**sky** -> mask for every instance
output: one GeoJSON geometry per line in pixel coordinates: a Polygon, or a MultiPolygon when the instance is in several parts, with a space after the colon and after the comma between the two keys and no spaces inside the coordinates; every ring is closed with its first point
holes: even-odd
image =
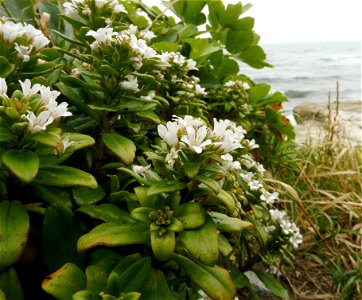
{"type": "MultiPolygon", "coordinates": [[[[250,3],[254,6],[244,14],[255,18],[255,32],[261,36],[260,44],[284,42],[303,42],[326,41],[345,41],[350,40],[361,41],[362,37],[362,0],[242,0],[243,5],[250,3]]],[[[147,4],[155,5],[161,0],[143,0],[147,4]]],[[[223,0],[224,4],[231,3],[236,3],[240,0],[223,0]]]]}
{"type": "MultiPolygon", "coordinates": [[[[242,1],[243,4],[250,3],[254,6],[246,13],[255,18],[255,30],[261,37],[261,43],[290,42],[338,41],[357,40],[361,41],[362,37],[362,20],[361,16],[362,8],[362,0],[249,0],[247,1],[242,1]]],[[[235,3],[240,1],[228,0],[223,2],[235,3]]]]}

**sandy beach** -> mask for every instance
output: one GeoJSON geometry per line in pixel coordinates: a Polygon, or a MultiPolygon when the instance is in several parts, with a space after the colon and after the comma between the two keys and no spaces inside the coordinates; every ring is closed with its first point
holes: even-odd
{"type": "MultiPolygon", "coordinates": [[[[308,142],[317,143],[325,138],[327,131],[330,117],[329,116],[328,104],[305,103],[297,106],[293,109],[294,116],[297,122],[295,126],[296,136],[296,142],[308,142]]],[[[343,139],[344,141],[353,145],[362,145],[362,102],[352,101],[354,102],[339,102],[338,113],[337,112],[337,103],[331,103],[331,119],[335,120],[337,136],[343,139]]]]}

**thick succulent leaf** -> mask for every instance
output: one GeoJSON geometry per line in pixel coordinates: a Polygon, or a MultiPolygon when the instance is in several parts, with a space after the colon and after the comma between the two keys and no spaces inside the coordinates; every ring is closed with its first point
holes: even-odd
{"type": "Polygon", "coordinates": [[[30,225],[29,218],[28,214],[22,204],[18,201],[11,202],[5,201],[0,203],[0,268],[10,266],[17,262],[24,250],[25,246],[27,242],[30,225]]]}
{"type": "Polygon", "coordinates": [[[47,208],[44,218],[42,237],[42,243],[44,259],[48,267],[51,271],[55,271],[67,262],[71,262],[81,266],[84,260],[84,255],[77,253],[77,242],[82,233],[79,221],[71,210],[61,205],[52,205],[47,208]]]}
{"type": "Polygon", "coordinates": [[[105,133],[102,135],[102,139],[105,145],[110,151],[113,154],[123,161],[124,163],[128,165],[132,163],[135,157],[136,148],[134,144],[131,140],[116,133],[105,133]]]}
{"type": "Polygon", "coordinates": [[[103,268],[97,265],[91,265],[87,267],[85,271],[86,275],[87,290],[92,291],[99,293],[105,290],[106,285],[107,281],[107,274],[103,268]]]}
{"type": "Polygon", "coordinates": [[[169,287],[165,276],[163,272],[159,270],[155,269],[152,269],[144,288],[142,291],[141,300],[164,300],[166,299],[171,300],[175,300],[180,298],[175,297],[169,287]]]}
{"type": "Polygon", "coordinates": [[[3,300],[12,300],[10,299],[23,300],[24,298],[24,293],[19,279],[18,278],[15,268],[11,267],[0,272],[0,299],[3,300]],[[2,298],[1,292],[3,293],[3,297],[2,298]]]}
{"type": "Polygon", "coordinates": [[[72,189],[72,192],[75,203],[79,206],[83,206],[88,204],[92,204],[96,203],[104,198],[106,194],[104,190],[101,186],[99,186],[95,189],[91,189],[86,187],[76,187],[72,189]]]}
{"type": "Polygon", "coordinates": [[[86,286],[86,277],[84,273],[80,268],[75,265],[71,263],[67,263],[55,272],[49,275],[43,280],[42,285],[43,290],[50,294],[55,298],[59,300],[67,300],[72,299],[72,295],[78,291],[85,290],[86,286]]]}
{"type": "Polygon", "coordinates": [[[207,265],[213,265],[216,263],[219,256],[218,235],[215,224],[210,217],[207,217],[206,222],[202,226],[195,229],[186,230],[182,231],[179,235],[179,239],[181,243],[186,249],[190,256],[196,260],[201,262],[207,265]]]}
{"type": "Polygon", "coordinates": [[[99,219],[105,222],[136,222],[131,217],[127,211],[121,209],[117,206],[113,204],[107,203],[102,203],[104,204],[96,205],[92,204],[83,206],[82,207],[78,209],[78,211],[88,215],[89,216],[96,219],[99,219]]]}
{"type": "Polygon", "coordinates": [[[190,278],[211,298],[217,300],[233,300],[236,295],[236,289],[228,271],[216,265],[212,267],[204,265],[197,263],[190,259],[177,253],[174,257],[175,261],[182,267],[190,278]]]}
{"type": "Polygon", "coordinates": [[[5,152],[2,156],[2,160],[4,164],[8,167],[13,174],[15,174],[18,178],[27,183],[31,182],[36,176],[38,172],[39,166],[39,159],[37,155],[33,152],[27,149],[19,150],[12,149],[5,152]]]}
{"type": "Polygon", "coordinates": [[[50,166],[44,166],[40,168],[37,176],[34,181],[41,184],[53,186],[65,187],[78,186],[82,186],[92,188],[97,188],[98,185],[96,179],[90,174],[81,170],[72,167],[64,166],[48,165],[50,166]]]}
{"type": "Polygon", "coordinates": [[[199,227],[204,224],[204,223],[206,219],[206,212],[204,208],[202,207],[200,203],[196,202],[190,202],[192,203],[187,203],[180,205],[175,214],[175,216],[182,224],[184,229],[191,229],[199,227]]]}
{"type": "Polygon", "coordinates": [[[105,223],[99,225],[94,228],[88,233],[82,236],[78,241],[78,251],[84,251],[88,249],[99,245],[110,246],[117,246],[135,244],[141,244],[148,243],[150,239],[149,225],[142,223],[105,223]]]}

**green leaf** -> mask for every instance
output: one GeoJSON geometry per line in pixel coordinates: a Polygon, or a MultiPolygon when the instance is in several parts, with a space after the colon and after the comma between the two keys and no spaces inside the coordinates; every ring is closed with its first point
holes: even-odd
{"type": "Polygon", "coordinates": [[[234,267],[232,267],[230,271],[230,274],[237,289],[241,289],[245,287],[250,284],[250,282],[247,276],[241,272],[238,268],[234,267]]]}
{"type": "Polygon", "coordinates": [[[56,84],[56,86],[61,92],[65,97],[67,97],[71,104],[72,104],[78,109],[94,119],[98,120],[98,114],[95,112],[90,108],[88,106],[84,101],[85,97],[84,94],[81,89],[73,88],[66,85],[62,82],[60,82],[56,84]]]}
{"type": "Polygon", "coordinates": [[[45,186],[33,183],[30,186],[32,191],[38,198],[46,203],[53,204],[59,204],[69,208],[72,208],[73,204],[72,202],[72,198],[70,192],[67,190],[62,188],[45,186]]]}
{"type": "Polygon", "coordinates": [[[282,286],[278,280],[269,274],[266,273],[258,270],[253,270],[254,272],[265,285],[273,294],[283,299],[287,300],[289,299],[289,295],[286,289],[282,286]]]}
{"type": "MultiPolygon", "coordinates": [[[[74,294],[73,293],[72,300],[102,300],[102,296],[101,298],[100,293],[101,292],[97,292],[90,290],[81,290],[83,291],[79,291],[74,294]]],[[[103,298],[103,299],[107,299],[105,298],[103,298]]],[[[114,298],[115,300],[115,297],[114,298]]]]}
{"type": "Polygon", "coordinates": [[[204,264],[211,266],[215,264],[219,256],[218,237],[218,233],[215,225],[211,218],[207,217],[205,222],[202,226],[195,229],[185,230],[179,233],[179,239],[182,245],[184,246],[191,257],[204,264]]]}
{"type": "Polygon", "coordinates": [[[250,46],[241,53],[240,58],[240,59],[246,63],[250,66],[255,68],[260,69],[267,66],[267,67],[271,67],[271,65],[266,62],[265,63],[266,56],[265,52],[263,50],[260,46],[250,46]]]}
{"type": "Polygon", "coordinates": [[[250,31],[253,29],[254,25],[254,18],[250,17],[244,17],[246,18],[239,19],[234,22],[229,24],[228,27],[234,30],[241,31],[250,31]]]}
{"type": "Polygon", "coordinates": [[[135,291],[141,291],[148,277],[151,270],[151,258],[148,256],[137,260],[133,263],[128,265],[124,268],[118,273],[119,277],[120,292],[125,293],[135,291]]]}
{"type": "Polygon", "coordinates": [[[105,290],[106,285],[107,281],[107,275],[103,268],[97,265],[91,265],[86,268],[85,272],[86,274],[87,290],[93,291],[99,293],[105,290]]]}
{"type": "Polygon", "coordinates": [[[49,131],[41,131],[31,137],[32,140],[44,145],[50,146],[51,147],[55,147],[60,143],[62,142],[61,138],[57,133],[49,131]]]}
{"type": "Polygon", "coordinates": [[[211,54],[216,52],[220,50],[220,48],[216,47],[209,43],[209,39],[203,38],[205,39],[197,38],[186,38],[188,39],[184,39],[184,42],[189,44],[191,47],[190,58],[199,61],[197,62],[201,62],[207,59],[211,54]]]}
{"type": "Polygon", "coordinates": [[[75,265],[71,263],[67,263],[55,272],[47,276],[44,280],[42,284],[43,290],[59,300],[67,300],[72,299],[72,295],[78,291],[85,290],[86,286],[86,278],[84,272],[80,268],[75,265]]]}
{"type": "Polygon", "coordinates": [[[204,184],[209,188],[210,188],[215,195],[216,195],[220,192],[221,188],[218,182],[214,180],[211,178],[200,175],[198,175],[197,178],[197,180],[204,184]]]}
{"type": "Polygon", "coordinates": [[[126,164],[128,165],[132,163],[135,157],[136,148],[134,144],[131,140],[116,133],[106,133],[102,134],[102,140],[107,148],[111,151],[111,153],[118,157],[120,159],[126,164]]]}
{"type": "Polygon", "coordinates": [[[12,300],[10,299],[23,300],[24,298],[24,293],[19,279],[16,272],[15,268],[11,267],[4,270],[0,272],[0,299],[3,300],[12,300]],[[2,298],[2,297],[2,292],[4,296],[4,298],[2,298]]]}
{"type": "Polygon", "coordinates": [[[0,77],[5,78],[6,78],[15,70],[15,66],[14,64],[10,64],[7,58],[3,56],[0,56],[0,77]]]}
{"type": "Polygon", "coordinates": [[[254,36],[252,31],[240,31],[228,30],[226,38],[226,49],[231,53],[239,53],[241,52],[249,46],[250,46],[253,41],[254,36]]]}
{"type": "Polygon", "coordinates": [[[77,210],[78,211],[83,213],[93,218],[103,220],[101,221],[108,222],[135,222],[130,216],[128,212],[119,208],[119,207],[113,204],[105,203],[98,205],[91,204],[82,206],[82,207],[77,210]]]}
{"type": "Polygon", "coordinates": [[[78,220],[71,210],[60,205],[52,205],[47,208],[43,221],[42,240],[42,247],[45,261],[48,267],[51,271],[55,271],[67,262],[71,262],[80,266],[81,266],[84,260],[84,256],[77,253],[77,242],[82,233],[80,225],[78,220]]]}
{"type": "Polygon", "coordinates": [[[147,191],[147,197],[150,197],[158,194],[165,193],[170,193],[178,191],[186,188],[186,184],[182,182],[176,181],[166,181],[164,182],[159,182],[152,185],[151,186],[147,191]]]}
{"type": "Polygon", "coordinates": [[[152,269],[142,292],[141,300],[163,300],[167,299],[170,300],[174,300],[178,299],[178,298],[174,296],[168,285],[166,278],[163,272],[159,270],[155,269],[152,269]]]}
{"type": "Polygon", "coordinates": [[[26,149],[20,150],[11,149],[5,152],[2,157],[3,163],[10,169],[12,173],[16,175],[18,178],[27,183],[31,182],[34,179],[38,172],[39,164],[39,159],[37,155],[31,151],[26,149]]]}
{"type": "Polygon", "coordinates": [[[191,202],[189,203],[185,203],[181,205],[180,205],[175,214],[175,216],[182,224],[184,229],[193,229],[199,227],[204,224],[204,223],[206,219],[206,210],[202,207],[200,203],[196,202],[191,202]]]}
{"type": "Polygon", "coordinates": [[[95,189],[91,189],[86,187],[78,187],[72,188],[72,194],[75,202],[78,206],[82,206],[90,204],[94,204],[98,202],[103,199],[106,195],[105,191],[104,190],[101,186],[99,186],[95,189]]]}
{"type": "Polygon", "coordinates": [[[219,78],[221,82],[227,76],[234,74],[236,75],[239,71],[239,66],[237,62],[235,60],[224,57],[222,60],[221,64],[218,67],[216,71],[217,71],[218,78],[219,78]]]}
{"type": "Polygon", "coordinates": [[[186,257],[175,253],[174,260],[184,269],[187,274],[207,295],[213,299],[232,300],[236,297],[236,289],[233,283],[228,271],[216,265],[212,267],[197,263],[186,257]]]}
{"type": "Polygon", "coordinates": [[[141,223],[104,223],[99,225],[94,228],[88,233],[82,236],[78,241],[78,251],[84,251],[88,249],[99,245],[110,246],[117,246],[135,244],[141,244],[148,243],[150,239],[149,225],[141,223]]]}
{"type": "Polygon", "coordinates": [[[29,217],[25,209],[22,204],[18,201],[11,202],[5,201],[0,203],[0,268],[10,266],[17,262],[23,252],[27,242],[29,230],[30,226],[29,217]]]}
{"type": "Polygon", "coordinates": [[[76,186],[82,186],[92,188],[97,188],[98,185],[95,178],[90,174],[78,169],[66,166],[44,166],[39,169],[38,174],[34,181],[35,182],[41,184],[53,186],[65,187],[76,186]]]}
{"type": "Polygon", "coordinates": [[[267,96],[270,90],[270,85],[265,83],[259,83],[254,86],[250,87],[248,91],[250,103],[256,103],[267,96]]]}
{"type": "Polygon", "coordinates": [[[162,51],[165,52],[176,52],[179,50],[179,46],[177,43],[173,43],[164,41],[160,42],[157,42],[152,44],[152,48],[154,48],[157,52],[162,53],[162,51]]]}

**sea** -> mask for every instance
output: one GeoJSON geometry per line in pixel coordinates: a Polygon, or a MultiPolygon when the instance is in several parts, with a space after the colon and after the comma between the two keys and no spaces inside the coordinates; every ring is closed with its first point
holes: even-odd
{"type": "Polygon", "coordinates": [[[338,81],[339,89],[339,99],[341,102],[346,101],[361,101],[361,41],[339,41],[336,42],[283,43],[267,44],[261,46],[267,54],[267,61],[274,66],[273,68],[253,69],[244,64],[240,65],[241,72],[249,76],[254,82],[264,82],[270,84],[272,91],[282,91],[289,101],[283,104],[284,111],[291,111],[294,107],[303,103],[328,103],[329,94],[332,102],[336,100],[336,86],[338,81]]]}

